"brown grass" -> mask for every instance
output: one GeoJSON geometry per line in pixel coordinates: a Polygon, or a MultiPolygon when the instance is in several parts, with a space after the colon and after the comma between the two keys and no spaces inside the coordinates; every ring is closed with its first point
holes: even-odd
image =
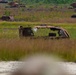
{"type": "Polygon", "coordinates": [[[44,22],[49,23],[47,22],[52,23],[76,23],[76,19],[74,18],[51,18],[53,19],[49,18],[51,19],[45,19],[47,20],[42,19],[41,22],[44,22]]]}
{"type": "Polygon", "coordinates": [[[72,19],[71,17],[74,13],[75,15],[74,9],[70,9],[66,8],[65,9],[57,8],[53,8],[53,10],[51,10],[51,8],[47,9],[49,8],[45,9],[42,10],[41,8],[37,9],[38,8],[32,9],[34,8],[27,10],[28,9],[19,8],[21,9],[15,8],[1,8],[0,11],[0,17],[5,14],[6,11],[10,12],[10,15],[13,15],[15,19],[15,21],[20,21],[33,22],[44,22],[57,23],[76,23],[76,19],[72,19]]]}
{"type": "Polygon", "coordinates": [[[30,39],[32,40],[28,39],[8,39],[10,40],[6,39],[0,39],[0,60],[19,60],[21,57],[26,56],[33,54],[40,53],[45,54],[43,53],[48,54],[50,54],[48,55],[52,54],[56,55],[68,61],[76,61],[76,40],[64,39],[66,40],[51,40],[37,39],[30,39]]]}

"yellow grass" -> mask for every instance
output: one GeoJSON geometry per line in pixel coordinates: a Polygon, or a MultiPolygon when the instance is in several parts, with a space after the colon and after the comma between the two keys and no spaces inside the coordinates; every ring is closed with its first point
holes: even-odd
{"type": "Polygon", "coordinates": [[[49,55],[52,54],[59,56],[59,57],[65,59],[63,60],[72,61],[76,61],[76,40],[64,39],[66,40],[50,40],[46,39],[48,40],[40,39],[0,39],[0,60],[19,60],[21,57],[26,56],[33,54],[40,53],[44,54],[44,53],[49,55]]]}

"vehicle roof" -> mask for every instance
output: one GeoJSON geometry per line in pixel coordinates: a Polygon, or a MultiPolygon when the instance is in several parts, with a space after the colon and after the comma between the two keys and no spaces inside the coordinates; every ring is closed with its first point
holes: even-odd
{"type": "Polygon", "coordinates": [[[42,28],[42,29],[46,28],[50,29],[48,28],[56,30],[60,30],[64,31],[65,34],[68,38],[69,36],[69,34],[64,28],[55,26],[50,26],[44,25],[46,26],[35,26],[35,28],[42,28]]]}
{"type": "Polygon", "coordinates": [[[35,28],[52,28],[59,29],[63,29],[61,27],[53,26],[35,26],[35,28]]]}

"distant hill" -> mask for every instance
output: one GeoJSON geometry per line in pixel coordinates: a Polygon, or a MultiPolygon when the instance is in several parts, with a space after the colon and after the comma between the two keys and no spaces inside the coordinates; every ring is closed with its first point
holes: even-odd
{"type": "Polygon", "coordinates": [[[23,2],[27,4],[34,4],[38,3],[43,4],[69,4],[75,2],[76,2],[76,0],[8,0],[11,1],[19,1],[23,2]]]}

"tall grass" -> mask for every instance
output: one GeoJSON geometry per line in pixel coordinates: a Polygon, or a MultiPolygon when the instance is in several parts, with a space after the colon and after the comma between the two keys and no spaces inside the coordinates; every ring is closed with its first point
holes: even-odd
{"type": "Polygon", "coordinates": [[[45,54],[43,53],[48,54],[50,54],[48,55],[53,54],[59,56],[61,58],[62,58],[67,61],[74,61],[75,63],[76,59],[76,40],[64,39],[66,40],[51,40],[37,39],[0,39],[0,60],[18,60],[22,57],[27,56],[33,54],[40,53],[45,54]]]}
{"type": "Polygon", "coordinates": [[[64,6],[66,7],[62,6],[64,7],[57,7],[57,8],[53,6],[48,7],[50,8],[42,8],[44,7],[36,8],[18,8],[20,9],[16,8],[8,8],[4,9],[6,8],[1,8],[0,11],[0,17],[5,14],[6,11],[9,11],[11,16],[12,15],[13,15],[15,19],[15,21],[20,21],[33,22],[44,22],[57,23],[76,23],[76,20],[71,18],[72,15],[75,14],[74,9],[68,9],[68,7],[64,6]]]}

